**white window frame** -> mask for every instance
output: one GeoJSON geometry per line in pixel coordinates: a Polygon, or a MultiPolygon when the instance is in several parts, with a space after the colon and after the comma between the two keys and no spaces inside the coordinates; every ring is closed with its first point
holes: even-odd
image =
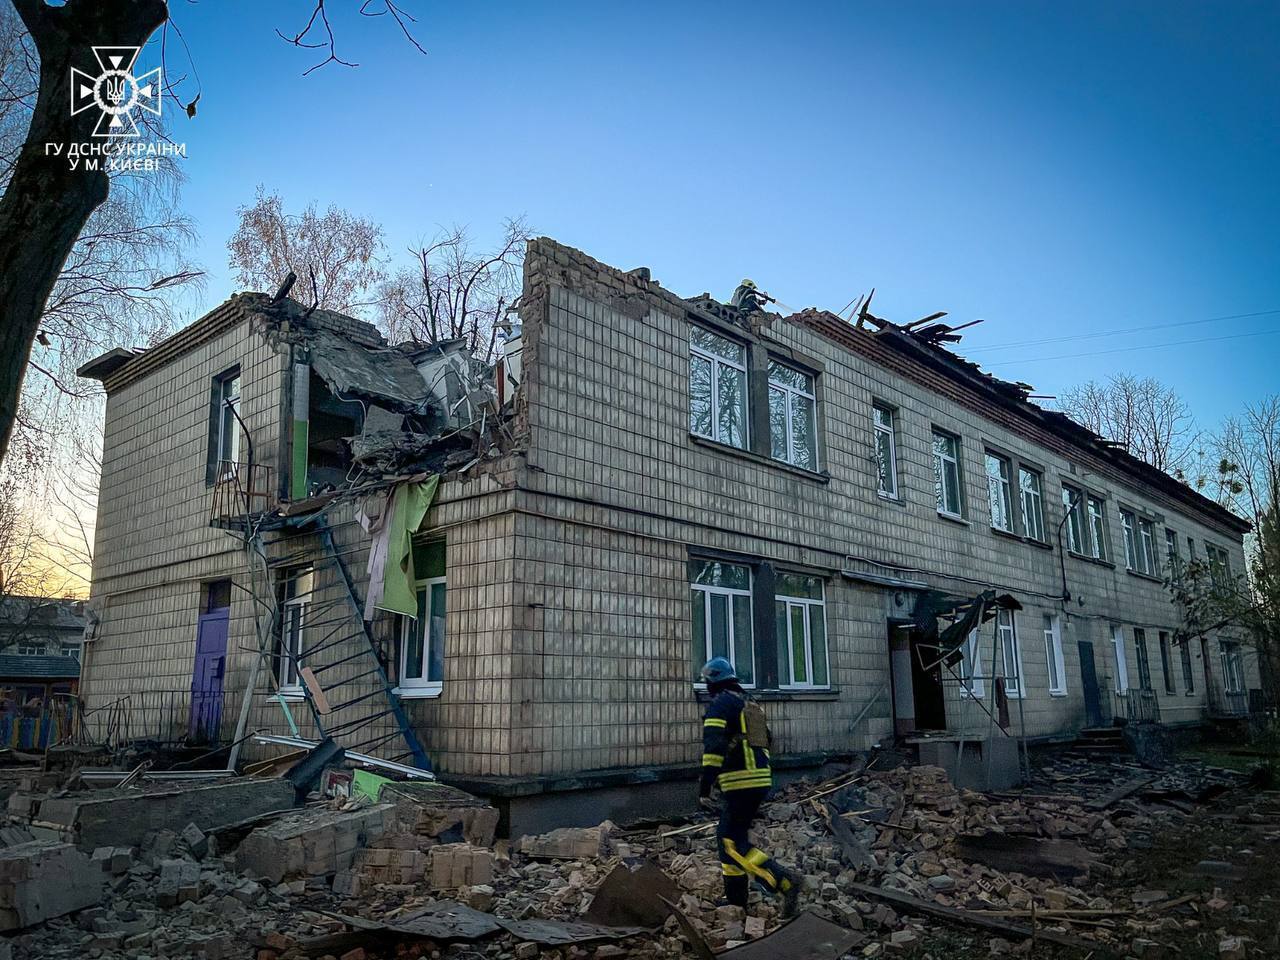
{"type": "Polygon", "coordinates": [[[877,472],[877,493],[885,499],[897,500],[899,496],[898,491],[898,474],[896,444],[896,427],[897,419],[895,409],[883,403],[873,403],[872,410],[874,456],[877,472]],[[888,450],[888,463],[884,465],[883,474],[887,476],[891,489],[885,489],[882,485],[882,470],[880,440],[882,436],[887,438],[888,450]],[[887,424],[882,422],[880,418],[881,413],[887,417],[887,424]]]}
{"type": "MultiPolygon", "coordinates": [[[[721,562],[728,566],[742,567],[748,571],[748,588],[736,588],[690,582],[690,590],[702,592],[703,614],[703,654],[701,658],[704,664],[712,658],[711,614],[712,596],[718,594],[726,597],[728,638],[728,659],[737,671],[739,665],[738,648],[733,607],[733,597],[746,597],[753,616],[748,618],[753,658],[755,649],[754,626],[754,611],[751,599],[754,588],[754,570],[747,564],[725,561],[708,560],[704,562],[721,562]]],[[[753,689],[756,685],[754,681],[757,672],[755,662],[751,662],[752,683],[741,682],[744,689],[753,689]]],[[[695,682],[695,688],[705,688],[705,682],[695,682]]],[[[696,557],[699,561],[705,558],[696,557]]]]}
{"type": "Polygon", "coordinates": [[[1177,579],[1181,579],[1181,561],[1179,548],[1178,535],[1173,529],[1165,527],[1165,553],[1170,575],[1177,579]]]}
{"type": "Polygon", "coordinates": [[[1116,668],[1116,674],[1114,680],[1114,691],[1120,695],[1127,695],[1130,688],[1129,681],[1123,629],[1120,625],[1112,625],[1112,634],[1113,658],[1116,668]]]}
{"type": "Polygon", "coordinates": [[[23,656],[42,656],[46,655],[47,648],[45,644],[34,640],[25,640],[18,643],[17,650],[18,655],[23,656]]]}
{"type": "Polygon", "coordinates": [[[1108,532],[1105,501],[1101,497],[1085,493],[1086,515],[1089,534],[1089,545],[1092,551],[1090,555],[1094,560],[1108,561],[1109,554],[1107,540],[1108,532]],[[1096,504],[1098,511],[1093,510],[1096,504]]]}
{"type": "Polygon", "coordinates": [[[419,628],[418,618],[400,615],[400,643],[398,673],[398,686],[394,692],[403,699],[432,698],[440,696],[443,690],[443,680],[428,680],[425,675],[429,672],[432,642],[430,628],[433,616],[433,586],[443,586],[446,593],[445,607],[446,611],[446,633],[439,639],[442,645],[447,639],[447,575],[415,581],[415,600],[419,593],[426,593],[422,607],[424,614],[421,676],[411,678],[408,674],[408,658],[409,642],[416,640],[416,633],[419,628]]]}
{"type": "MultiPolygon", "coordinates": [[[[299,659],[305,647],[308,610],[314,588],[314,570],[311,570],[312,588],[300,595],[285,599],[282,605],[280,670],[278,676],[278,695],[281,700],[301,700],[306,697],[300,673],[299,659]],[[291,613],[293,609],[298,609],[297,630],[293,631],[293,619],[291,613]]],[[[290,576],[289,580],[296,583],[299,578],[308,574],[300,571],[296,575],[290,576]]]]}
{"type": "Polygon", "coordinates": [[[785,400],[785,444],[787,453],[786,457],[779,457],[772,453],[772,436],[770,437],[772,458],[799,468],[816,472],[820,469],[818,434],[818,418],[816,392],[816,377],[810,373],[770,357],[767,389],[770,393],[775,390],[783,393],[785,400]],[[793,433],[793,412],[798,398],[808,401],[812,410],[813,434],[812,464],[807,466],[798,461],[793,433]],[[786,383],[774,380],[772,374],[772,369],[775,365],[807,378],[814,384],[814,392],[808,392],[786,383]]]}
{"type": "Polygon", "coordinates": [[[1135,650],[1135,664],[1138,672],[1139,692],[1154,692],[1154,687],[1151,675],[1149,652],[1146,628],[1136,626],[1133,630],[1133,639],[1135,650]]]}
{"type": "Polygon", "coordinates": [[[1064,484],[1062,488],[1064,509],[1067,514],[1065,523],[1067,530],[1067,550],[1081,556],[1087,556],[1085,535],[1087,519],[1084,507],[1085,495],[1080,489],[1064,484]]]}
{"type": "Polygon", "coordinates": [[[1043,629],[1045,642],[1049,684],[1048,689],[1051,696],[1060,697],[1068,696],[1068,692],[1061,635],[1061,619],[1058,615],[1045,613],[1043,617],[1043,629]],[[1057,683],[1053,682],[1056,675],[1057,683]]]}
{"type": "Polygon", "coordinates": [[[1012,478],[1013,470],[1012,463],[1008,457],[987,449],[984,453],[984,473],[986,478],[992,529],[1011,534],[1015,534],[1015,521],[1012,500],[1012,478]],[[1002,504],[1004,514],[1008,521],[1008,526],[999,526],[996,521],[995,500],[998,494],[1002,504]],[[992,476],[990,466],[994,462],[1002,472],[1002,476],[992,476]]]}
{"type": "Polygon", "coordinates": [[[73,644],[62,644],[60,647],[60,655],[80,661],[82,653],[82,645],[78,643],[73,644]]]}
{"type": "Polygon", "coordinates": [[[935,427],[931,431],[931,442],[935,474],[936,492],[938,499],[937,511],[939,515],[953,519],[963,519],[964,499],[960,467],[961,443],[959,436],[935,427]],[[954,511],[948,508],[952,505],[946,503],[947,485],[945,479],[945,470],[948,464],[955,471],[955,486],[958,502],[954,511]],[[936,441],[939,437],[951,441],[954,453],[949,454],[938,452],[936,441]]]}
{"type": "Polygon", "coordinates": [[[1028,539],[1041,543],[1046,542],[1043,490],[1043,475],[1038,471],[1019,464],[1018,471],[1019,500],[1023,524],[1023,535],[1028,539]],[[1022,482],[1024,475],[1034,479],[1034,489],[1024,489],[1022,482]],[[1034,507],[1034,513],[1029,515],[1028,510],[1028,500],[1034,507]]]}
{"type": "MultiPolygon", "coordinates": [[[[240,450],[240,430],[239,415],[241,384],[240,372],[235,373],[218,379],[218,410],[217,463],[237,464],[240,450]],[[229,387],[235,384],[235,397],[228,397],[229,387]]],[[[235,466],[226,468],[228,473],[234,473],[235,466]]]]}
{"type": "Polygon", "coordinates": [[[1150,576],[1156,576],[1158,572],[1154,533],[1154,525],[1151,520],[1138,516],[1137,541],[1145,563],[1145,568],[1142,572],[1150,576]]]}
{"type": "Polygon", "coordinates": [[[1223,669],[1224,693],[1235,695],[1243,694],[1246,688],[1243,661],[1239,642],[1231,640],[1220,640],[1219,645],[1223,669]]]}
{"type": "Polygon", "coordinates": [[[1121,509],[1121,517],[1123,533],[1126,569],[1132,571],[1138,569],[1136,517],[1132,510],[1121,509]]]}
{"type": "Polygon", "coordinates": [[[981,653],[979,646],[980,631],[976,629],[970,631],[962,653],[960,675],[961,679],[960,692],[961,697],[971,697],[982,700],[985,696],[985,687],[982,670],[981,653]]]}
{"type": "MultiPolygon", "coordinates": [[[[689,344],[690,354],[709,362],[711,366],[711,407],[710,434],[696,433],[690,421],[690,430],[694,435],[738,449],[750,449],[750,379],[746,361],[747,355],[746,347],[715,331],[691,323],[689,344]],[[719,437],[720,410],[719,383],[721,363],[742,373],[742,444],[738,445],[719,437]],[[731,359],[694,343],[693,329],[734,343],[738,348],[740,360],[731,359]]],[[[690,375],[690,414],[692,402],[691,381],[690,375]]]]}
{"type": "Polygon", "coordinates": [[[1008,609],[998,609],[996,620],[997,640],[1001,655],[1002,670],[1005,681],[1006,696],[1012,699],[1021,699],[1025,692],[1025,673],[1022,666],[1021,650],[1017,631],[1015,611],[1008,609]],[[1015,672],[1010,669],[1010,652],[1014,661],[1015,672]],[[1007,615],[1008,625],[1002,622],[1007,615]]]}
{"type": "Polygon", "coordinates": [[[1160,650],[1161,665],[1164,676],[1164,691],[1166,695],[1173,696],[1177,694],[1176,678],[1173,667],[1173,638],[1170,631],[1159,630],[1157,634],[1157,639],[1160,650]]]}
{"type": "Polygon", "coordinates": [[[827,690],[831,687],[830,658],[830,638],[825,618],[825,583],[818,579],[822,594],[821,599],[797,597],[775,592],[775,603],[785,603],[785,626],[787,633],[788,671],[791,681],[785,684],[779,682],[779,688],[792,690],[803,689],[827,690]],[[806,670],[806,682],[796,683],[791,668],[795,638],[792,633],[792,607],[804,607],[804,635],[803,640],[806,670]],[[823,622],[825,673],[828,681],[824,684],[813,683],[812,619],[815,606],[823,622]]]}

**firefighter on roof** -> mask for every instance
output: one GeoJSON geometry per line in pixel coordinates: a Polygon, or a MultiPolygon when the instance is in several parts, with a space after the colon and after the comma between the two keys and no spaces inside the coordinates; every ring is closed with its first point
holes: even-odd
{"type": "Polygon", "coordinates": [[[704,716],[702,770],[699,805],[715,810],[711,797],[712,787],[718,784],[722,795],[717,837],[727,903],[747,908],[750,882],[754,879],[767,893],[784,897],[784,915],[793,914],[800,890],[800,878],[751,844],[748,834],[753,821],[772,784],[769,750],[770,737],[763,710],[746,696],[728,659],[716,656],[703,667],[701,675],[712,698],[704,716]]]}

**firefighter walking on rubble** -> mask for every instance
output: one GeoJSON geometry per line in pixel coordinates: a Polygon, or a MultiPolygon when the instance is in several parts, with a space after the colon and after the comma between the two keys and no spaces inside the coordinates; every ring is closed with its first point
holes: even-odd
{"type": "Polygon", "coordinates": [[[763,710],[746,696],[728,659],[716,656],[700,671],[712,699],[704,715],[702,769],[699,804],[706,809],[716,810],[711,794],[713,786],[718,784],[722,795],[717,837],[727,903],[747,908],[750,883],[753,879],[769,894],[783,896],[783,916],[793,914],[801,888],[800,878],[750,843],[748,831],[772,785],[769,749],[770,737],[763,710]]]}

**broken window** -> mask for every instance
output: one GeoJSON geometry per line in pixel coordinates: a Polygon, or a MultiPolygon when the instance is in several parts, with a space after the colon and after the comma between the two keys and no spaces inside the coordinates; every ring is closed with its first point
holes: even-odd
{"type": "Polygon", "coordinates": [[[1063,502],[1067,515],[1066,529],[1067,533],[1067,544],[1070,551],[1082,555],[1086,553],[1085,544],[1083,509],[1083,499],[1080,490],[1064,485],[1062,489],[1063,502]]]}
{"type": "Polygon", "coordinates": [[[1060,619],[1057,615],[1043,614],[1043,627],[1049,683],[1049,691],[1051,695],[1059,696],[1066,695],[1067,691],[1060,627],[1060,619]]]}
{"type": "Polygon", "coordinates": [[[1112,633],[1113,655],[1115,660],[1116,672],[1114,680],[1115,692],[1122,695],[1127,693],[1129,686],[1125,648],[1125,642],[1122,628],[1118,625],[1112,625],[1112,633]]]}
{"type": "Polygon", "coordinates": [[[399,694],[405,697],[438,695],[442,691],[444,667],[444,648],[446,633],[446,543],[440,540],[414,545],[415,590],[417,609],[417,618],[400,617],[400,635],[401,649],[399,675],[399,694]]]}
{"type": "Polygon", "coordinates": [[[962,503],[959,464],[959,438],[955,436],[935,428],[933,432],[933,445],[937,510],[941,514],[958,519],[962,517],[962,503]]]}
{"type": "Polygon", "coordinates": [[[279,641],[276,662],[276,677],[281,697],[300,698],[304,696],[299,669],[304,650],[309,606],[313,598],[314,572],[309,566],[286,571],[281,591],[283,595],[279,641]]]}
{"type": "Polygon", "coordinates": [[[1170,645],[1170,634],[1165,631],[1160,631],[1158,638],[1165,693],[1171,695],[1175,694],[1176,690],[1170,645]]]}
{"type": "Polygon", "coordinates": [[[240,401],[240,371],[238,365],[213,378],[211,393],[210,426],[207,473],[206,480],[211,484],[217,477],[234,476],[240,456],[240,428],[238,420],[240,401]]]}
{"type": "Polygon", "coordinates": [[[995,529],[1011,533],[1014,529],[1013,525],[1011,481],[1011,467],[1008,459],[988,451],[985,455],[985,466],[990,510],[991,526],[995,529]]]}
{"type": "Polygon", "coordinates": [[[693,434],[745,449],[747,445],[747,382],[745,349],[742,345],[696,326],[690,326],[690,430],[693,434]]]}
{"type": "Polygon", "coordinates": [[[980,632],[976,629],[970,632],[962,650],[962,656],[957,668],[962,682],[961,689],[961,696],[970,696],[980,699],[985,696],[985,692],[979,643],[980,632]]]}
{"type": "Polygon", "coordinates": [[[1019,466],[1019,483],[1023,533],[1027,538],[1041,542],[1045,541],[1043,500],[1041,475],[1036,471],[1024,466],[1019,466]]]}
{"type": "Polygon", "coordinates": [[[698,678],[703,665],[713,657],[725,657],[731,662],[741,683],[747,687],[754,683],[754,665],[751,591],[752,575],[750,567],[720,561],[695,559],[690,561],[690,578],[692,613],[693,677],[698,678]]]}
{"type": "Polygon", "coordinates": [[[1185,692],[1192,695],[1195,690],[1194,670],[1192,664],[1192,657],[1189,638],[1184,638],[1179,645],[1185,692]]]}
{"type": "Polygon", "coordinates": [[[1134,628],[1134,640],[1139,682],[1139,690],[1148,691],[1152,689],[1152,683],[1150,671],[1149,654],[1147,646],[1145,630],[1141,628],[1134,628]]]}
{"type": "Polygon", "coordinates": [[[1006,694],[1010,697],[1022,697],[1022,672],[1020,651],[1018,641],[1014,611],[1000,608],[997,612],[997,635],[1001,655],[1006,694]]]}
{"type": "Polygon", "coordinates": [[[779,573],[775,593],[775,607],[778,656],[779,686],[790,688],[812,688],[829,686],[829,669],[825,617],[824,586],[821,578],[791,573],[779,573]]]}
{"type": "Polygon", "coordinates": [[[768,395],[771,453],[774,458],[805,469],[816,470],[818,464],[816,434],[816,401],[813,376],[771,360],[768,369],[768,395]]]}
{"type": "Polygon", "coordinates": [[[890,498],[897,498],[897,476],[895,422],[895,414],[892,408],[879,404],[873,404],[873,422],[875,442],[875,455],[877,467],[877,488],[880,495],[890,498]]]}

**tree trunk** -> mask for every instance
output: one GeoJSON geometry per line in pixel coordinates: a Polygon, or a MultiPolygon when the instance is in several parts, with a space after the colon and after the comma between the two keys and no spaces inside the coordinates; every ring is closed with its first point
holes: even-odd
{"type": "Polygon", "coordinates": [[[4,456],[10,439],[27,362],[49,294],[88,216],[108,197],[109,179],[105,170],[87,168],[83,160],[73,170],[66,152],[72,145],[95,142],[92,132],[101,114],[95,108],[71,116],[71,68],[76,67],[93,77],[102,72],[91,48],[96,45],[140,47],[167,18],[166,0],[70,0],[60,7],[50,7],[42,0],[11,0],[35,43],[40,62],[40,84],[29,132],[0,205],[0,461],[4,456]],[[61,144],[61,153],[46,155],[46,144],[61,144]]]}

